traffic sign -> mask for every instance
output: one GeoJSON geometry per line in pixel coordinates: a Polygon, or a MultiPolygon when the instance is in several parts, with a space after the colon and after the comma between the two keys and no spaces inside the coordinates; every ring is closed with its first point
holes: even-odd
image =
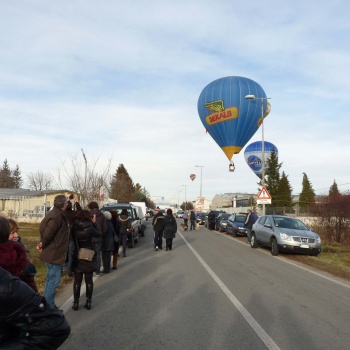
{"type": "Polygon", "coordinates": [[[271,196],[265,187],[263,187],[260,192],[258,196],[257,197],[257,204],[271,204],[271,196]]]}

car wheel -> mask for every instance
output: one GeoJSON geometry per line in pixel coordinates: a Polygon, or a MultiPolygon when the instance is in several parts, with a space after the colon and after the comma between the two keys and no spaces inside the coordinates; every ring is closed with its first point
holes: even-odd
{"type": "Polygon", "coordinates": [[[279,252],[278,249],[277,240],[274,238],[272,238],[271,245],[271,254],[274,256],[278,256],[279,252]]]}
{"type": "Polygon", "coordinates": [[[234,228],[233,230],[233,236],[236,237],[237,237],[237,232],[234,228]]]}
{"type": "Polygon", "coordinates": [[[258,247],[258,243],[256,239],[255,233],[252,233],[250,243],[251,248],[256,248],[258,247]]]}

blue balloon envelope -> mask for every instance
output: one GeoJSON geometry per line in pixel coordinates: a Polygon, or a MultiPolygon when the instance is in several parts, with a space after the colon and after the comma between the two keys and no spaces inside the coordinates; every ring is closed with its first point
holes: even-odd
{"type": "MultiPolygon", "coordinates": [[[[244,155],[245,159],[248,165],[255,174],[261,179],[262,175],[262,141],[258,141],[252,143],[245,148],[244,155]]],[[[267,161],[270,157],[272,149],[278,156],[278,150],[276,146],[268,141],[264,141],[264,170],[267,166],[267,161]]]]}
{"type": "Polygon", "coordinates": [[[264,103],[263,109],[265,112],[267,105],[267,100],[249,100],[244,97],[247,95],[253,95],[258,98],[266,98],[266,94],[260,85],[253,80],[242,77],[232,76],[218,79],[210,83],[203,89],[199,97],[198,104],[198,112],[201,120],[207,131],[224,152],[230,161],[234,154],[238,154],[244,146],[251,138],[260,126],[261,122],[261,103],[264,103]]]}

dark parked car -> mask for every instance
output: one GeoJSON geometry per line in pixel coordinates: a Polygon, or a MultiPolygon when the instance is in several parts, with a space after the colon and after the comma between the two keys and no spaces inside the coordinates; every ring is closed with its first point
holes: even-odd
{"type": "Polygon", "coordinates": [[[196,222],[200,225],[204,225],[205,223],[205,218],[207,214],[208,213],[200,212],[196,214],[196,222]]]}
{"type": "Polygon", "coordinates": [[[230,215],[231,214],[225,213],[221,213],[216,217],[215,228],[217,230],[219,230],[219,232],[226,232],[227,221],[230,215]]]}
{"type": "Polygon", "coordinates": [[[271,254],[277,256],[281,250],[281,252],[285,252],[305,254],[313,255],[317,256],[321,251],[321,240],[320,236],[311,230],[300,220],[286,216],[270,215],[260,217],[254,224],[252,229],[251,248],[257,248],[259,244],[271,247],[271,254]]]}
{"type": "Polygon", "coordinates": [[[247,217],[246,214],[232,214],[228,219],[226,228],[226,232],[236,237],[238,235],[246,235],[247,233],[246,229],[243,227],[247,217]]]}
{"type": "Polygon", "coordinates": [[[140,223],[139,217],[138,217],[136,208],[133,204],[127,203],[119,203],[115,204],[108,204],[101,208],[101,212],[108,211],[118,211],[118,214],[121,214],[122,209],[127,209],[131,223],[131,227],[128,231],[128,245],[131,249],[132,248],[134,247],[138,240],[138,235],[140,223]]]}

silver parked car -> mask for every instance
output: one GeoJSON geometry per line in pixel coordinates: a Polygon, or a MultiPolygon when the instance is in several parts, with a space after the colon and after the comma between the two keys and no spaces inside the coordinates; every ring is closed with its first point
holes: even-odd
{"type": "Polygon", "coordinates": [[[271,247],[271,254],[277,256],[281,252],[297,253],[313,255],[317,256],[321,251],[321,240],[320,236],[311,230],[301,221],[297,219],[285,216],[271,215],[266,215],[259,218],[254,224],[252,230],[252,236],[250,244],[252,248],[257,248],[259,244],[266,246],[271,247]]]}

